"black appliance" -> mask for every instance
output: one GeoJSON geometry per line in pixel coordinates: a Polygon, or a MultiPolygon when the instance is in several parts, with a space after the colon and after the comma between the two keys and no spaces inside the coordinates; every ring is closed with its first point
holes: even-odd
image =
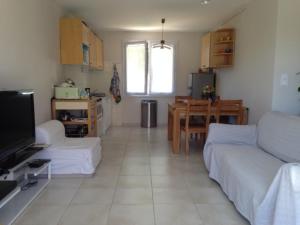
{"type": "Polygon", "coordinates": [[[1,107],[0,112],[0,168],[6,168],[10,165],[17,163],[17,161],[23,160],[34,154],[32,149],[26,152],[25,150],[35,142],[35,127],[34,104],[34,100],[33,91],[23,90],[25,91],[0,91],[0,103],[1,107]]]}
{"type": "Polygon", "coordinates": [[[189,94],[195,99],[201,99],[202,97],[202,92],[203,88],[207,85],[209,85],[212,87],[216,88],[216,75],[213,73],[191,73],[193,74],[189,74],[189,79],[188,83],[189,94]]]}

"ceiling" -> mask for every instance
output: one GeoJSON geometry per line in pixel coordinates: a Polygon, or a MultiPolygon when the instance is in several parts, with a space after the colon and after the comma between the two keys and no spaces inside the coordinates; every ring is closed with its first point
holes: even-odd
{"type": "Polygon", "coordinates": [[[200,0],[56,0],[58,4],[62,6],[66,13],[81,17],[97,31],[101,30],[152,31],[158,31],[162,28],[160,23],[162,16],[166,18],[165,30],[170,31],[207,31],[220,25],[243,9],[250,0],[212,0],[208,5],[202,5],[200,0]]]}

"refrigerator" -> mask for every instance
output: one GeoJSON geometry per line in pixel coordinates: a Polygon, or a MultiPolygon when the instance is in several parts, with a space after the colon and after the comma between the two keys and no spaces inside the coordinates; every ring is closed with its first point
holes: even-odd
{"type": "Polygon", "coordinates": [[[214,73],[191,73],[190,75],[189,73],[188,83],[188,87],[189,95],[190,95],[195,99],[201,99],[202,97],[202,91],[204,86],[209,85],[214,87],[215,89],[216,87],[216,74],[214,73]]]}

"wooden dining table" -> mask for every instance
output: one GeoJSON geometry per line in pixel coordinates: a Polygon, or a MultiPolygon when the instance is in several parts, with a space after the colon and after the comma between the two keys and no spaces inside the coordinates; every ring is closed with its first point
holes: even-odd
{"type": "MultiPolygon", "coordinates": [[[[173,142],[172,143],[172,150],[174,154],[179,154],[180,150],[180,119],[184,117],[185,116],[186,108],[186,104],[182,102],[176,103],[178,102],[175,103],[169,103],[168,106],[168,140],[173,142]]],[[[242,124],[246,124],[247,122],[246,114],[247,108],[243,107],[243,112],[241,112],[240,119],[241,117],[242,124]]],[[[222,113],[222,116],[237,116],[237,112],[226,111],[228,112],[222,113]]],[[[212,104],[211,109],[211,116],[216,116],[217,109],[215,104],[212,104]]],[[[199,113],[198,113],[194,115],[199,115],[199,113]]]]}

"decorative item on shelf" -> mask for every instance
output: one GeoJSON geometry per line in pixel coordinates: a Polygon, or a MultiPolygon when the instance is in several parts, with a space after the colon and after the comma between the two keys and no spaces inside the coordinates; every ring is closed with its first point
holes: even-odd
{"type": "Polygon", "coordinates": [[[80,99],[89,99],[90,96],[89,95],[85,89],[80,88],[80,99]]]}
{"type": "Polygon", "coordinates": [[[72,117],[70,113],[65,111],[62,111],[60,114],[60,120],[63,121],[71,121],[71,117],[72,117]]]}
{"type": "Polygon", "coordinates": [[[216,98],[215,88],[214,87],[210,85],[207,85],[203,87],[202,90],[202,98],[205,99],[211,99],[212,102],[214,102],[216,98]]]}
{"type": "Polygon", "coordinates": [[[230,48],[225,48],[224,51],[226,53],[232,53],[232,49],[230,48]]]}

